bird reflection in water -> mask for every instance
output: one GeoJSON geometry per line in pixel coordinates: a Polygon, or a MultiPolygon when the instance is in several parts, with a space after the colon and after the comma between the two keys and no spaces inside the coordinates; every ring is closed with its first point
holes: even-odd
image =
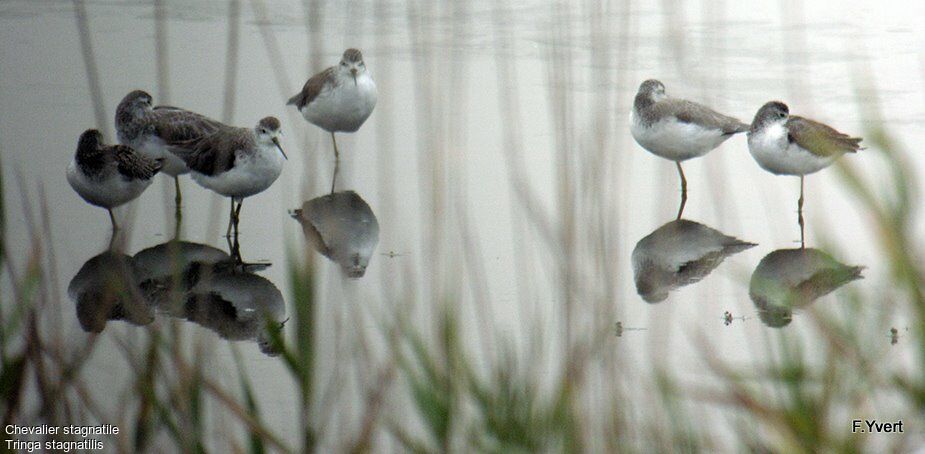
{"type": "Polygon", "coordinates": [[[281,293],[272,282],[253,273],[266,268],[269,264],[243,264],[232,255],[208,245],[176,240],[172,240],[143,250],[131,257],[112,248],[88,261],[71,281],[69,294],[76,303],[78,320],[85,331],[97,333],[102,332],[109,320],[123,320],[135,325],[145,325],[153,322],[156,314],[184,319],[214,331],[224,340],[256,340],[261,351],[269,355],[277,354],[271,330],[280,330],[285,322],[285,304],[281,293]]]}
{"type": "Polygon", "coordinates": [[[293,210],[290,215],[301,224],[308,243],[317,251],[340,266],[344,273],[351,278],[360,278],[364,275],[379,240],[379,227],[377,219],[369,205],[355,191],[340,191],[305,201],[301,209],[293,210]]]}
{"type": "Polygon", "coordinates": [[[87,260],[69,283],[68,296],[76,305],[76,315],[81,326],[86,332],[98,333],[102,332],[109,320],[123,320],[135,325],[147,325],[154,321],[154,309],[145,301],[138,279],[140,272],[131,256],[125,254],[116,246],[116,241],[111,241],[109,246],[104,252],[87,260]]]}
{"type": "Polygon", "coordinates": [[[700,281],[720,265],[725,258],[750,248],[756,245],[724,234],[712,228],[690,220],[678,219],[665,224],[640,240],[634,248],[631,258],[637,292],[646,302],[655,303],[665,300],[673,290],[700,281]]]}
{"type": "Polygon", "coordinates": [[[773,251],[762,259],[751,276],[749,288],[749,295],[758,310],[759,317],[768,327],[782,327],[791,323],[794,309],[805,307],[817,299],[852,281],[862,278],[863,266],[851,266],[840,263],[826,253],[817,249],[801,247],[797,249],[782,249],[773,251]]]}

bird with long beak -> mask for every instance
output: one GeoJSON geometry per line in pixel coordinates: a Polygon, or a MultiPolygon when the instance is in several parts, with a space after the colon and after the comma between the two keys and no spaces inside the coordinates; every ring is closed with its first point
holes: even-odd
{"type": "Polygon", "coordinates": [[[338,132],[356,132],[371,114],[377,102],[377,90],[376,85],[367,69],[360,50],[350,48],[344,52],[339,65],[330,67],[308,79],[300,92],[290,98],[286,105],[294,105],[307,121],[331,133],[336,159],[340,158],[334,134],[338,132]]]}
{"type": "Polygon", "coordinates": [[[192,179],[202,186],[215,192],[232,199],[230,216],[227,234],[231,235],[232,227],[237,231],[239,217],[244,198],[260,193],[270,187],[277,179],[281,173],[284,160],[288,159],[279,142],[281,132],[280,121],[274,117],[265,117],[253,128],[247,128],[226,126],[212,134],[187,145],[180,156],[191,170],[192,179]]]}

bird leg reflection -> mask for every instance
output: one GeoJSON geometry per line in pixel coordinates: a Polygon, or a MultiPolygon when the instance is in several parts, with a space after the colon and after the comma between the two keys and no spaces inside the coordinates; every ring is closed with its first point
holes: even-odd
{"type": "Polygon", "coordinates": [[[234,198],[231,198],[231,209],[229,219],[228,227],[226,231],[226,238],[230,238],[231,237],[232,227],[234,223],[235,213],[235,207],[234,198]]]}
{"type": "Polygon", "coordinates": [[[686,179],[679,161],[676,164],[680,176],[681,182],[681,201],[676,219],[681,219],[687,200],[687,184],[686,179]]]}
{"type": "Polygon", "coordinates": [[[182,218],[182,211],[181,206],[182,198],[179,181],[179,177],[175,175],[174,179],[175,185],[175,214],[176,224],[177,228],[175,234],[179,237],[179,228],[180,222],[182,218]]]}
{"type": "Polygon", "coordinates": [[[243,267],[243,259],[241,258],[239,238],[238,233],[236,228],[233,235],[226,237],[228,244],[229,250],[229,254],[232,258],[236,269],[239,264],[243,267]]]}
{"type": "Polygon", "coordinates": [[[238,226],[240,213],[243,202],[243,200],[239,201],[236,208],[235,205],[235,198],[231,198],[231,207],[228,227],[226,231],[226,238],[230,238],[232,234],[232,229],[234,230],[234,234],[237,235],[238,231],[238,226]]]}
{"type": "Polygon", "coordinates": [[[335,162],[334,172],[333,175],[331,187],[331,191],[329,191],[333,194],[335,190],[335,186],[337,177],[339,173],[339,166],[340,162],[338,157],[335,162]]]}
{"type": "Polygon", "coordinates": [[[179,177],[180,176],[174,176],[175,188],[175,204],[178,210],[180,208],[182,200],[182,196],[180,188],[179,177]]]}
{"type": "Polygon", "coordinates": [[[686,205],[687,200],[687,196],[686,192],[682,192],[682,195],[680,204],[678,212],[676,218],[676,220],[680,220],[682,217],[684,209],[686,205]]]}
{"type": "Polygon", "coordinates": [[[800,227],[801,242],[801,249],[805,249],[805,236],[804,227],[805,227],[803,215],[804,193],[804,176],[801,175],[800,180],[800,196],[798,200],[798,223],[800,227]]]}
{"type": "Polygon", "coordinates": [[[114,217],[114,216],[113,212],[111,208],[108,208],[107,210],[110,218],[113,230],[113,232],[115,232],[119,230],[119,228],[114,217]]]}

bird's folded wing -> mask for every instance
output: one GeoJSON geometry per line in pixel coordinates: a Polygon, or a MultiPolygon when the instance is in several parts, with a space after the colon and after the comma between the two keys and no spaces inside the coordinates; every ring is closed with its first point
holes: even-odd
{"type": "Polygon", "coordinates": [[[173,153],[182,158],[190,169],[202,174],[212,176],[230,170],[234,166],[236,151],[241,150],[249,150],[255,148],[245,128],[235,128],[227,126],[215,132],[197,139],[185,142],[183,147],[173,153]]]}
{"type": "Polygon", "coordinates": [[[183,146],[186,142],[195,140],[211,134],[224,126],[222,123],[199,114],[185,110],[167,106],[158,106],[152,111],[154,118],[154,123],[157,135],[169,146],[183,146]]]}
{"type": "Polygon", "coordinates": [[[710,129],[716,129],[720,130],[725,134],[733,134],[747,131],[749,126],[734,118],[719,113],[710,108],[700,104],[681,99],[667,99],[658,102],[655,108],[664,109],[668,115],[669,113],[682,122],[694,124],[710,129]]]}
{"type": "Polygon", "coordinates": [[[859,142],[863,139],[851,137],[819,122],[797,116],[791,116],[787,122],[787,126],[789,133],[789,141],[794,142],[802,148],[818,156],[825,157],[847,152],[855,152],[861,149],[859,142]]]}
{"type": "Polygon", "coordinates": [[[162,162],[147,157],[138,153],[133,149],[124,145],[113,145],[113,151],[114,161],[120,174],[130,179],[149,179],[155,175],[162,167],[162,162]]]}
{"type": "Polygon", "coordinates": [[[311,103],[323,90],[327,82],[334,79],[334,75],[335,67],[330,67],[311,77],[305,84],[300,92],[289,99],[286,105],[294,105],[299,109],[311,103]]]}

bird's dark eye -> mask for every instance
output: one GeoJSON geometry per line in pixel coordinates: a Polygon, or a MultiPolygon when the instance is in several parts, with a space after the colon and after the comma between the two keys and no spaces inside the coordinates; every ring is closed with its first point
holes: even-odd
{"type": "Polygon", "coordinates": [[[783,112],[779,112],[778,114],[779,118],[785,118],[787,114],[783,112]]]}
{"type": "Polygon", "coordinates": [[[341,66],[346,67],[347,65],[347,63],[345,62],[341,62],[341,66]]]}

